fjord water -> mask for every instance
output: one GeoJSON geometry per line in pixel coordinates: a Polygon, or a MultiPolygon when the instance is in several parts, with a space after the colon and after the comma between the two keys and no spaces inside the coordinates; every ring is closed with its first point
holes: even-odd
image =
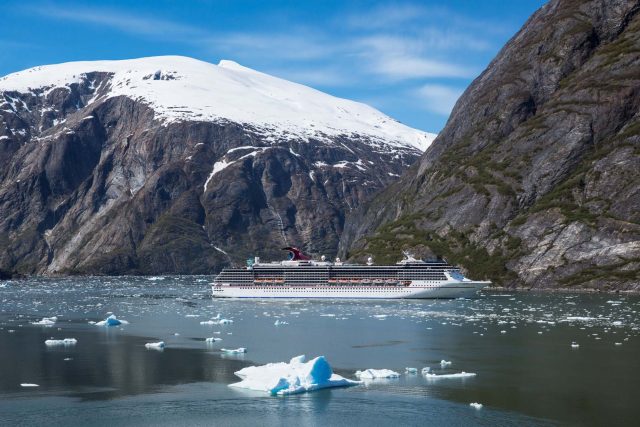
{"type": "Polygon", "coordinates": [[[96,278],[33,279],[0,283],[0,425],[245,425],[266,424],[321,425],[635,425],[640,414],[636,396],[640,386],[640,297],[619,295],[517,292],[511,293],[484,292],[475,300],[387,300],[383,301],[329,300],[212,300],[207,277],[96,278]],[[298,354],[325,355],[336,373],[353,379],[356,369],[387,368],[404,374],[399,379],[378,380],[351,388],[326,390],[283,398],[227,387],[238,379],[232,373],[248,365],[285,361],[298,354]],[[419,375],[404,375],[405,366],[420,369],[429,365],[434,373],[474,372],[476,377],[431,379],[419,375]],[[130,323],[116,327],[102,327],[88,323],[104,319],[111,312],[130,323]],[[77,338],[77,345],[46,347],[45,339],[77,338]],[[226,325],[201,325],[218,314],[234,322],[226,325]],[[31,324],[50,315],[59,317],[54,327],[31,324]],[[225,355],[220,348],[247,347],[245,355],[225,355]],[[165,341],[165,351],[146,350],[145,342],[165,341]],[[205,343],[205,337],[223,338],[219,343],[205,343]],[[479,411],[468,405],[473,401],[485,405],[479,411]],[[20,383],[36,383],[40,387],[24,388],[20,383]],[[453,362],[445,368],[440,366],[441,359],[453,362]],[[289,322],[276,327],[275,320],[289,322]]]}

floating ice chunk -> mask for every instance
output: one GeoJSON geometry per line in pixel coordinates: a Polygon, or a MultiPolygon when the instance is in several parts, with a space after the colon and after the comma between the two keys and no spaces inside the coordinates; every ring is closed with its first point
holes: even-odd
{"type": "Polygon", "coordinates": [[[217,323],[217,321],[213,320],[210,320],[206,321],[202,321],[201,320],[200,325],[216,325],[217,323]]]}
{"type": "Polygon", "coordinates": [[[38,384],[30,383],[21,383],[20,386],[23,387],[39,387],[39,385],[38,384]]]}
{"type": "Polygon", "coordinates": [[[53,326],[56,322],[58,317],[54,316],[52,317],[43,317],[40,321],[32,322],[33,325],[49,326],[53,326]]]}
{"type": "Polygon", "coordinates": [[[421,371],[422,375],[426,375],[429,371],[430,373],[430,367],[423,367],[421,371]]]}
{"type": "Polygon", "coordinates": [[[160,350],[164,349],[165,345],[166,344],[162,341],[159,342],[147,343],[146,342],[145,347],[148,349],[160,350]]]}
{"type": "Polygon", "coordinates": [[[361,379],[370,379],[391,378],[397,378],[401,375],[394,371],[387,369],[367,369],[363,371],[356,371],[355,375],[361,379]]]}
{"type": "Polygon", "coordinates": [[[205,338],[205,342],[208,343],[212,343],[217,342],[222,340],[221,338],[209,337],[207,338],[205,338]]]}
{"type": "Polygon", "coordinates": [[[407,374],[416,375],[417,373],[417,368],[410,367],[406,367],[405,369],[405,373],[407,374]]]}
{"type": "Polygon", "coordinates": [[[196,314],[195,314],[188,314],[184,316],[187,318],[196,318],[200,316],[196,314]]]}
{"type": "Polygon", "coordinates": [[[482,408],[483,406],[483,404],[475,402],[470,403],[470,406],[473,407],[473,408],[478,410],[482,408]]]}
{"type": "Polygon", "coordinates": [[[620,342],[615,342],[614,345],[616,346],[620,346],[623,344],[620,342]]]}
{"type": "Polygon", "coordinates": [[[252,390],[264,391],[273,395],[284,395],[307,392],[325,388],[351,386],[361,382],[346,379],[332,372],[332,368],[322,355],[305,363],[305,356],[298,356],[291,359],[289,363],[284,362],[278,363],[271,363],[261,366],[253,366],[245,368],[235,373],[242,381],[229,385],[233,387],[244,388],[252,390]]]}
{"type": "Polygon", "coordinates": [[[571,348],[579,348],[579,344],[578,344],[574,342],[571,344],[571,348]]]}
{"type": "Polygon", "coordinates": [[[67,338],[63,339],[51,339],[45,340],[45,345],[50,346],[58,346],[62,345],[65,346],[69,346],[77,344],[77,339],[73,338],[67,338]]]}
{"type": "Polygon", "coordinates": [[[386,318],[389,315],[383,314],[379,314],[381,315],[374,315],[371,317],[377,318],[382,320],[386,318]]]}
{"type": "Polygon", "coordinates": [[[115,315],[113,313],[104,320],[95,323],[95,325],[100,326],[116,326],[126,324],[128,324],[128,322],[124,320],[120,319],[117,319],[115,315]]]}
{"type": "Polygon", "coordinates": [[[275,326],[286,325],[289,323],[285,321],[280,321],[279,319],[274,322],[274,324],[275,326]]]}
{"type": "Polygon", "coordinates": [[[71,361],[74,359],[70,357],[66,357],[68,358],[64,358],[63,361],[71,361]]]}
{"type": "Polygon", "coordinates": [[[443,359],[440,363],[441,367],[444,367],[449,366],[453,363],[451,361],[447,361],[443,359]]]}
{"type": "Polygon", "coordinates": [[[218,324],[222,325],[226,324],[230,324],[233,323],[233,320],[229,319],[220,319],[218,322],[218,324]]]}
{"type": "Polygon", "coordinates": [[[436,379],[457,378],[461,378],[472,377],[476,376],[476,373],[468,373],[463,371],[459,373],[447,374],[441,374],[425,373],[424,376],[429,379],[436,379]]]}
{"type": "Polygon", "coordinates": [[[501,330],[500,333],[502,334],[506,334],[507,331],[505,330],[501,330]]]}
{"type": "Polygon", "coordinates": [[[615,326],[621,326],[622,324],[622,322],[620,321],[614,321],[612,324],[615,326]]]}
{"type": "Polygon", "coordinates": [[[242,348],[232,349],[228,349],[222,348],[221,351],[227,353],[231,354],[235,354],[246,353],[248,349],[240,347],[242,348]]]}

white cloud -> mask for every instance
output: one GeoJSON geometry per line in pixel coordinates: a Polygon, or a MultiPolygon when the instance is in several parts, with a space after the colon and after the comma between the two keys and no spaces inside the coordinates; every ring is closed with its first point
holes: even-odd
{"type": "Polygon", "coordinates": [[[27,8],[29,12],[60,20],[71,21],[86,24],[95,24],[116,29],[122,32],[152,36],[160,36],[164,38],[178,36],[183,38],[187,37],[202,36],[206,34],[203,30],[196,27],[182,24],[167,20],[159,19],[147,16],[134,15],[127,13],[113,10],[96,8],[60,7],[46,6],[40,5],[27,8]]]}
{"type": "Polygon", "coordinates": [[[444,85],[434,84],[426,84],[418,89],[415,94],[421,102],[422,108],[441,115],[448,116],[453,108],[458,99],[463,92],[461,88],[456,88],[444,85]]]}

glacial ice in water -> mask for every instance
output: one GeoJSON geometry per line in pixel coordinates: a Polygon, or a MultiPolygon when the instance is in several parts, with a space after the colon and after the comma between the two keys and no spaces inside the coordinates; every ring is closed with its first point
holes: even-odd
{"type": "Polygon", "coordinates": [[[117,326],[125,324],[128,324],[128,322],[124,320],[120,319],[117,319],[115,315],[113,313],[104,320],[95,323],[96,326],[117,326]]]}
{"type": "Polygon", "coordinates": [[[367,369],[363,371],[356,371],[355,375],[361,379],[374,379],[393,378],[397,378],[401,375],[394,371],[387,369],[367,369]]]}
{"type": "Polygon", "coordinates": [[[77,344],[77,339],[73,338],[65,338],[63,339],[51,339],[45,340],[45,345],[50,346],[69,346],[77,344]]]}
{"type": "Polygon", "coordinates": [[[160,341],[158,342],[146,343],[145,346],[147,349],[160,350],[164,349],[165,345],[166,344],[162,341],[160,341]]]}
{"type": "Polygon", "coordinates": [[[39,385],[34,383],[21,383],[20,386],[23,387],[28,388],[39,387],[39,385]]]}
{"type": "Polygon", "coordinates": [[[247,349],[242,347],[235,349],[230,349],[222,348],[221,351],[225,353],[233,354],[237,354],[246,353],[247,351],[247,349]]]}
{"type": "Polygon", "coordinates": [[[307,362],[305,356],[301,355],[293,358],[289,362],[271,363],[265,365],[248,367],[234,373],[243,380],[229,385],[234,387],[267,392],[272,395],[284,395],[308,392],[324,388],[352,386],[361,383],[358,381],[350,380],[333,373],[331,366],[326,360],[324,356],[317,357],[307,362]]]}
{"type": "Polygon", "coordinates": [[[426,372],[428,373],[424,373],[424,377],[428,379],[437,379],[458,378],[462,378],[473,377],[477,375],[476,373],[468,373],[463,371],[459,373],[445,374],[437,374],[426,372]]]}
{"type": "Polygon", "coordinates": [[[473,403],[468,404],[475,409],[479,410],[480,409],[483,407],[483,404],[475,402],[471,402],[473,403]]]}
{"type": "Polygon", "coordinates": [[[451,361],[447,361],[443,359],[440,363],[441,367],[443,367],[443,368],[447,366],[449,366],[453,363],[451,361]]]}
{"type": "Polygon", "coordinates": [[[49,326],[53,326],[57,321],[58,320],[57,316],[54,316],[50,317],[43,317],[40,321],[32,322],[33,325],[49,326]]]}

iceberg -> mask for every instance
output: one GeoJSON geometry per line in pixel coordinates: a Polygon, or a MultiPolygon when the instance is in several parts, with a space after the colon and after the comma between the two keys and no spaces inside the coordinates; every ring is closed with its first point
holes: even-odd
{"type": "Polygon", "coordinates": [[[430,367],[423,367],[421,371],[422,375],[425,375],[430,372],[430,367]]]}
{"type": "Polygon", "coordinates": [[[205,342],[208,343],[212,343],[223,340],[221,338],[209,337],[207,338],[205,338],[205,342]]]}
{"type": "Polygon", "coordinates": [[[347,379],[332,372],[332,368],[323,355],[306,362],[305,355],[292,358],[289,362],[271,363],[261,366],[253,366],[242,369],[234,374],[243,380],[229,385],[233,387],[242,388],[259,391],[264,391],[270,394],[279,396],[307,392],[325,388],[352,386],[362,382],[347,379]]]}
{"type": "Polygon", "coordinates": [[[218,322],[218,324],[222,325],[226,324],[230,324],[233,323],[233,320],[227,319],[220,319],[218,322]]]}
{"type": "Polygon", "coordinates": [[[476,373],[468,373],[463,371],[459,373],[447,374],[436,374],[430,373],[428,372],[424,374],[425,377],[429,379],[436,379],[457,378],[463,378],[472,377],[476,376],[476,373]]]}
{"type": "Polygon", "coordinates": [[[162,341],[158,342],[152,343],[146,343],[145,346],[148,349],[160,350],[164,349],[165,345],[166,344],[162,341]]]}
{"type": "Polygon", "coordinates": [[[405,373],[407,374],[416,375],[417,373],[417,368],[410,367],[406,367],[405,369],[405,373]]]}
{"type": "Polygon", "coordinates": [[[246,348],[228,349],[222,348],[221,351],[226,353],[235,354],[246,353],[247,351],[247,349],[246,348]]]}
{"type": "Polygon", "coordinates": [[[39,385],[38,384],[30,383],[21,383],[20,386],[23,387],[39,387],[39,385]]]}
{"type": "Polygon", "coordinates": [[[274,322],[274,324],[275,326],[286,325],[289,323],[285,321],[280,321],[279,319],[274,322]]]}
{"type": "Polygon", "coordinates": [[[69,346],[77,344],[77,339],[73,338],[67,338],[63,339],[51,339],[45,340],[45,345],[50,346],[58,346],[62,345],[65,346],[69,346]]]}
{"type": "Polygon", "coordinates": [[[451,361],[447,361],[443,359],[440,363],[441,367],[445,367],[451,365],[452,363],[451,361]]]}
{"type": "Polygon", "coordinates": [[[363,371],[356,371],[355,375],[361,379],[371,379],[392,378],[397,378],[401,375],[394,371],[387,369],[378,369],[380,370],[372,369],[367,369],[363,371]]]}
{"type": "Polygon", "coordinates": [[[52,317],[43,317],[40,321],[32,322],[33,325],[49,326],[53,326],[56,322],[58,317],[54,316],[52,317]]]}
{"type": "Polygon", "coordinates": [[[473,402],[469,404],[471,405],[470,406],[478,410],[482,408],[484,406],[481,403],[473,402]]]}
{"type": "Polygon", "coordinates": [[[100,326],[116,326],[124,324],[128,324],[128,322],[124,320],[120,319],[117,319],[115,315],[113,313],[104,320],[95,323],[95,325],[100,326]]]}

